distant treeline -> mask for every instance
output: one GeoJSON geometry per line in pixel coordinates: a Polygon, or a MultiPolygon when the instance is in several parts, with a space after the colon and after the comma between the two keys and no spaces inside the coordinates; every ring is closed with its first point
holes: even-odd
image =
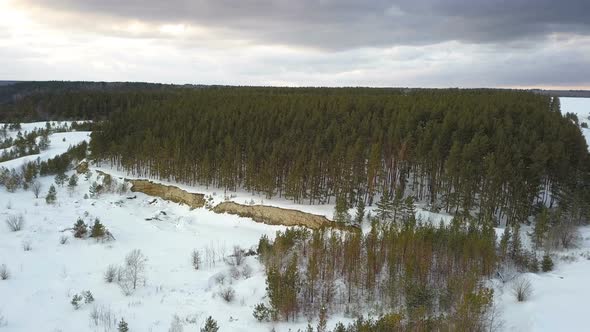
{"type": "MultiPolygon", "coordinates": [[[[381,193],[400,193],[453,213],[478,213],[479,217],[497,220],[524,221],[544,202],[554,206],[556,202],[570,213],[570,219],[581,222],[588,218],[590,160],[585,141],[576,125],[561,114],[559,99],[528,92],[504,90],[423,90],[344,88],[265,88],[211,87],[204,89],[185,89],[166,94],[153,93],[148,101],[110,113],[109,118],[93,136],[91,147],[94,157],[136,173],[191,184],[211,185],[233,190],[240,188],[309,203],[327,203],[335,197],[344,197],[350,207],[362,201],[371,205],[381,193]]],[[[140,95],[119,93],[129,99],[140,95]]]]}

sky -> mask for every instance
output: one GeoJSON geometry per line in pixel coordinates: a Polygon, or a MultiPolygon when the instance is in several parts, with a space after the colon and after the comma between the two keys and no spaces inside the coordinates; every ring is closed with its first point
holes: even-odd
{"type": "Polygon", "coordinates": [[[590,0],[258,0],[0,0],[0,80],[58,80],[137,81],[170,83],[303,86],[485,87],[590,89],[590,0]]]}

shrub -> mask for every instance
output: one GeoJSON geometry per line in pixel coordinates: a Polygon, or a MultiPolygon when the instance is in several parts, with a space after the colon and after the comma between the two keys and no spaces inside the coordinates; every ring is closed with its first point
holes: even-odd
{"type": "Polygon", "coordinates": [[[548,272],[553,270],[554,264],[552,259],[550,255],[549,254],[545,254],[543,257],[541,265],[543,273],[544,272],[548,272]]]}
{"type": "Polygon", "coordinates": [[[234,289],[230,287],[227,287],[220,290],[219,295],[228,303],[233,301],[235,297],[235,291],[234,289]]]}
{"type": "Polygon", "coordinates": [[[24,251],[30,251],[32,250],[32,246],[30,241],[26,240],[22,242],[22,246],[24,251]]]}
{"type": "Polygon", "coordinates": [[[62,245],[64,245],[68,243],[69,239],[67,236],[63,235],[62,235],[59,240],[59,243],[62,245]]]}
{"type": "Polygon", "coordinates": [[[6,280],[10,278],[10,273],[8,269],[5,264],[1,264],[3,265],[0,265],[0,280],[6,280]]]}
{"type": "Polygon", "coordinates": [[[182,332],[183,330],[183,325],[181,320],[178,315],[174,315],[169,329],[168,332],[182,332]]]}
{"type": "Polygon", "coordinates": [[[512,292],[515,296],[518,302],[523,302],[528,300],[532,294],[533,290],[532,285],[529,280],[525,277],[521,277],[517,279],[513,282],[512,288],[512,292]]]}
{"type": "Polygon", "coordinates": [[[24,217],[21,215],[9,215],[6,220],[6,223],[10,231],[15,232],[19,231],[23,228],[25,223],[24,221],[24,217]]]}
{"type": "Polygon", "coordinates": [[[71,303],[75,310],[77,310],[81,307],[82,303],[82,296],[78,295],[80,294],[75,294],[72,299],[70,303],[71,303]]]}
{"type": "Polygon", "coordinates": [[[111,283],[118,280],[119,268],[114,265],[109,265],[106,270],[104,275],[104,279],[107,283],[111,283]]]}
{"type": "Polygon", "coordinates": [[[83,291],[84,303],[88,304],[94,302],[94,298],[92,293],[89,291],[85,291],[84,293],[83,291]]]}
{"type": "Polygon", "coordinates": [[[200,268],[201,264],[201,257],[200,252],[195,249],[196,250],[193,250],[191,254],[191,258],[192,264],[194,269],[197,270],[200,268]]]}
{"type": "Polygon", "coordinates": [[[260,322],[265,321],[269,321],[270,319],[270,311],[268,307],[267,308],[265,304],[261,303],[260,303],[255,306],[253,314],[254,318],[260,322]]]}

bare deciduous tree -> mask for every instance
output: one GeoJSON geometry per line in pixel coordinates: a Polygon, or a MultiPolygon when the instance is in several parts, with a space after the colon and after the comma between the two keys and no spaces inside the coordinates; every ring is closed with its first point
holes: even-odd
{"type": "Polygon", "coordinates": [[[35,198],[39,198],[39,197],[41,190],[42,186],[40,182],[38,181],[34,181],[36,182],[33,182],[32,186],[31,186],[33,194],[34,194],[35,198]]]}
{"type": "Polygon", "coordinates": [[[121,288],[126,295],[130,295],[141,283],[145,283],[145,270],[146,266],[147,258],[139,249],[133,249],[126,257],[121,280],[119,282],[121,288]]]}

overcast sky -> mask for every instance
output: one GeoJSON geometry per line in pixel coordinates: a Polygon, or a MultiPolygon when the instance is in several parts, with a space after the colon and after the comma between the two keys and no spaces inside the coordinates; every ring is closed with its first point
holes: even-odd
{"type": "Polygon", "coordinates": [[[590,88],[590,0],[241,0],[0,0],[0,80],[88,80],[249,85],[462,87],[509,87],[590,88]]]}

